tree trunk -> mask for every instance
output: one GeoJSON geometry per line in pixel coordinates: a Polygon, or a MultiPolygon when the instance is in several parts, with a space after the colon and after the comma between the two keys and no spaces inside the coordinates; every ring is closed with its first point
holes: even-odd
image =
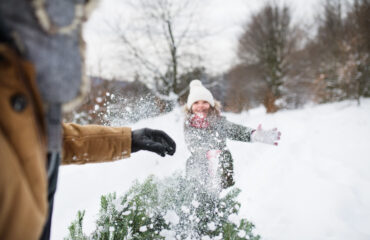
{"type": "Polygon", "coordinates": [[[265,95],[264,100],[264,104],[267,113],[274,113],[278,111],[278,107],[276,106],[275,101],[277,99],[274,95],[271,90],[268,90],[265,95]]]}

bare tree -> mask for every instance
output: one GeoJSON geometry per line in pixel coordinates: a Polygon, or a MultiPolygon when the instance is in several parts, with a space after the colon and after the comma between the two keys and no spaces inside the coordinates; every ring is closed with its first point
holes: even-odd
{"type": "Polygon", "coordinates": [[[144,81],[148,83],[160,94],[167,95],[171,93],[177,94],[181,92],[183,87],[180,76],[187,73],[200,66],[201,60],[199,42],[202,37],[196,21],[195,20],[198,8],[197,1],[189,0],[136,0],[130,2],[129,6],[133,8],[134,16],[125,26],[118,21],[114,28],[124,50],[121,54],[124,61],[129,63],[131,68],[135,70],[137,75],[144,81]]]}
{"type": "Polygon", "coordinates": [[[345,93],[346,98],[354,98],[360,101],[360,97],[370,97],[370,26],[369,28],[370,20],[370,0],[355,0],[353,4],[351,5],[347,16],[345,20],[345,29],[346,35],[345,42],[342,46],[342,50],[346,56],[343,66],[339,70],[339,78],[341,86],[345,93]]]}
{"type": "Polygon", "coordinates": [[[278,108],[275,102],[281,95],[281,87],[285,80],[285,76],[289,68],[288,57],[296,47],[297,35],[294,27],[291,26],[291,16],[289,8],[286,5],[281,7],[273,3],[267,3],[257,14],[253,15],[251,21],[244,26],[244,32],[239,40],[238,51],[239,58],[245,65],[255,65],[259,66],[261,77],[266,90],[264,94],[264,102],[267,112],[275,112],[278,108]]]}
{"type": "Polygon", "coordinates": [[[316,95],[319,102],[336,101],[346,99],[356,99],[359,101],[360,97],[370,95],[370,43],[369,24],[370,4],[370,0],[356,0],[346,6],[342,0],[326,0],[323,5],[323,13],[319,19],[319,25],[317,37],[313,44],[321,53],[311,60],[321,63],[317,69],[317,79],[315,83],[316,95]]]}
{"type": "Polygon", "coordinates": [[[340,99],[341,92],[339,90],[339,84],[337,70],[343,63],[344,59],[343,50],[342,52],[341,46],[344,40],[345,33],[344,28],[343,5],[341,0],[325,0],[322,5],[322,12],[318,17],[318,30],[314,45],[318,49],[320,53],[314,61],[316,61],[320,63],[317,70],[316,87],[316,95],[319,96],[318,100],[323,102],[340,99]]]}
{"type": "Polygon", "coordinates": [[[261,78],[260,70],[258,65],[246,65],[240,64],[235,66],[230,70],[226,76],[227,81],[229,86],[227,90],[227,94],[225,104],[225,110],[235,112],[240,112],[257,106],[264,100],[260,98],[266,90],[260,78],[261,78]]]}

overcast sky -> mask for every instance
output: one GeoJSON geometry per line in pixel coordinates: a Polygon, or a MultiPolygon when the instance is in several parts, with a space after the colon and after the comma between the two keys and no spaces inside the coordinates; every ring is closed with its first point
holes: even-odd
{"type": "MultiPolygon", "coordinates": [[[[267,0],[203,0],[200,7],[204,13],[200,19],[201,23],[208,27],[213,32],[205,41],[206,50],[204,53],[205,65],[210,71],[219,73],[227,70],[233,64],[237,62],[235,54],[235,50],[237,46],[237,39],[241,32],[241,27],[245,22],[249,20],[251,15],[259,10],[267,0]]],[[[87,69],[89,74],[101,74],[106,77],[111,78],[115,77],[122,79],[129,75],[127,70],[117,59],[117,50],[113,43],[111,34],[107,29],[107,22],[112,21],[118,17],[125,18],[132,14],[125,4],[125,0],[102,0],[91,16],[89,20],[85,25],[84,37],[87,43],[87,69]]],[[[300,22],[306,24],[312,23],[313,17],[320,8],[320,0],[287,0],[283,1],[276,1],[281,4],[286,2],[291,8],[294,22],[300,22]]]]}

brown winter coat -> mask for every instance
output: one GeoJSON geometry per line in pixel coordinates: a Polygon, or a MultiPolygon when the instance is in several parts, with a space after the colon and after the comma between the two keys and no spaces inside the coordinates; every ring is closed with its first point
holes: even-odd
{"type": "MultiPolygon", "coordinates": [[[[27,239],[39,239],[47,216],[48,207],[47,194],[46,158],[46,139],[43,107],[35,83],[35,73],[31,63],[19,58],[11,49],[0,43],[0,182],[0,239],[22,240],[27,239]]],[[[63,124],[63,147],[62,164],[110,161],[130,156],[131,144],[131,128],[119,128],[96,126],[83,126],[75,124],[63,124]]]]}

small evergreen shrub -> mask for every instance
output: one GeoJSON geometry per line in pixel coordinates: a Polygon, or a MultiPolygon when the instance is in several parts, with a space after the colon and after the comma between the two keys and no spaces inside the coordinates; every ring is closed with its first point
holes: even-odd
{"type": "Polygon", "coordinates": [[[261,238],[252,232],[254,225],[245,219],[238,217],[240,203],[235,200],[241,190],[234,188],[221,194],[204,186],[195,180],[189,180],[179,174],[174,175],[161,181],[152,176],[146,179],[144,183],[136,182],[124,196],[118,198],[115,192],[101,197],[101,207],[96,225],[95,231],[88,237],[83,233],[82,224],[84,212],[78,212],[77,220],[73,221],[69,229],[69,235],[66,239],[76,240],[89,239],[109,240],[114,239],[120,240],[129,239],[145,240],[150,239],[196,239],[206,240],[211,239],[240,240],[244,239],[251,240],[257,240],[261,238]]]}
{"type": "Polygon", "coordinates": [[[86,240],[88,239],[86,235],[84,235],[83,230],[82,224],[85,213],[85,211],[78,211],[77,215],[77,219],[72,222],[68,229],[69,231],[69,235],[65,240],[71,239],[78,240],[86,240]]]}

